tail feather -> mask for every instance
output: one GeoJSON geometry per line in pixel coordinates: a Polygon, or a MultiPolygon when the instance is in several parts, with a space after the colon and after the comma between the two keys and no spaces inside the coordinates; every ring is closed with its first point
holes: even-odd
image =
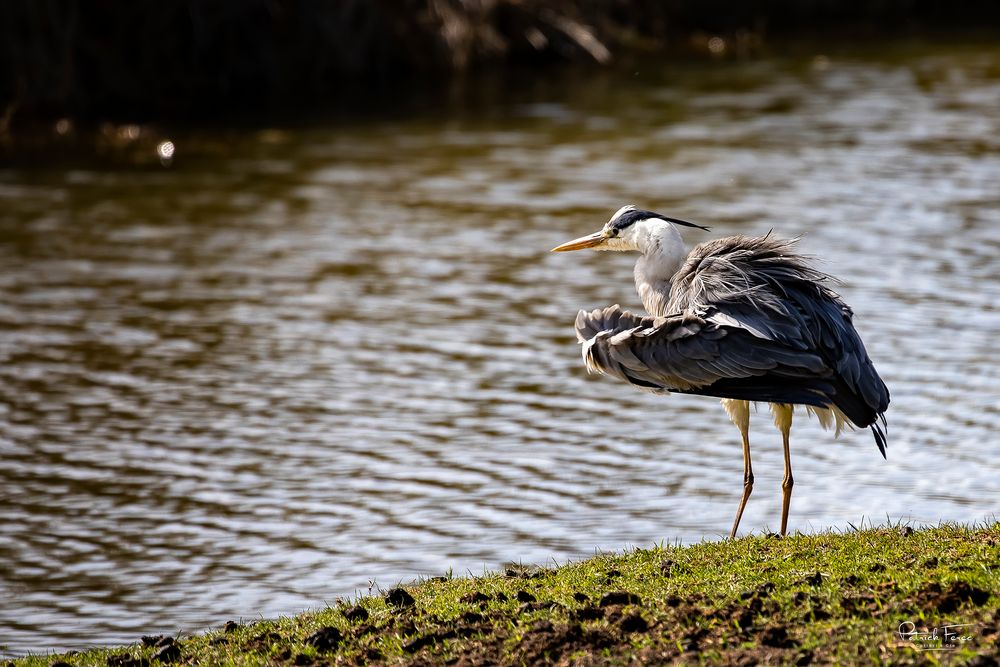
{"type": "Polygon", "coordinates": [[[876,444],[881,454],[885,459],[887,440],[885,431],[886,421],[883,412],[879,412],[871,407],[865,400],[849,387],[843,378],[838,377],[834,383],[834,389],[833,402],[855,426],[871,428],[876,444]]]}
{"type": "Polygon", "coordinates": [[[885,432],[882,426],[877,422],[871,425],[871,429],[877,446],[884,459],[886,459],[886,449],[887,441],[885,432]]]}

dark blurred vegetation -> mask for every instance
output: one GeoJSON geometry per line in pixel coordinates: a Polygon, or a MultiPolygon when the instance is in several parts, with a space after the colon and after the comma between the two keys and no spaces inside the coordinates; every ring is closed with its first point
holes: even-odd
{"type": "Polygon", "coordinates": [[[0,137],[21,119],[107,119],[124,122],[186,117],[197,118],[283,109],[319,102],[363,110],[371,94],[403,81],[437,83],[447,74],[477,72],[483,68],[565,61],[608,63],[626,52],[676,50],[718,55],[749,52],[771,36],[837,33],[846,36],[896,35],[923,28],[996,26],[1000,17],[1000,2],[989,0],[943,2],[936,0],[189,0],[5,0],[0,3],[0,137]]]}

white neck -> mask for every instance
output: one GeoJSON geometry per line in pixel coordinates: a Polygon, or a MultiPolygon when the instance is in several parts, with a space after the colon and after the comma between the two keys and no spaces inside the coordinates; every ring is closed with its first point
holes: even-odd
{"type": "Polygon", "coordinates": [[[659,219],[648,219],[637,222],[622,232],[623,240],[641,253],[634,270],[636,288],[647,311],[653,316],[664,316],[671,289],[671,279],[681,267],[687,255],[687,250],[679,233],[673,224],[659,219]]]}

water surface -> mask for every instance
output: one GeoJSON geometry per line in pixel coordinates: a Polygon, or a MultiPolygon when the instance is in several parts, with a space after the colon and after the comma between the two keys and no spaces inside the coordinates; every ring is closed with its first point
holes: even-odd
{"type": "MultiPolygon", "coordinates": [[[[546,253],[553,245],[595,229],[627,202],[713,226],[711,234],[684,229],[689,243],[732,233],[802,235],[801,247],[844,281],[840,288],[891,394],[888,461],[882,461],[867,430],[834,438],[801,417],[793,426],[794,493],[790,529],[812,531],[861,523],[974,521],[997,516],[1000,392],[996,347],[1000,319],[1000,49],[937,48],[916,53],[791,58],[667,67],[655,65],[539,88],[485,105],[394,120],[224,133],[224,152],[184,153],[205,135],[180,133],[172,168],[126,169],[99,164],[0,169],[0,643],[11,653],[124,642],[144,633],[194,631],[235,618],[283,615],[421,575],[478,573],[510,561],[549,564],[634,545],[721,538],[727,534],[743,483],[738,433],[713,398],[649,395],[585,374],[571,327],[577,309],[617,303],[638,309],[628,255],[546,253]]],[[[780,513],[781,440],[763,409],[751,419],[756,486],[742,523],[744,530],[775,529],[780,513]]]]}

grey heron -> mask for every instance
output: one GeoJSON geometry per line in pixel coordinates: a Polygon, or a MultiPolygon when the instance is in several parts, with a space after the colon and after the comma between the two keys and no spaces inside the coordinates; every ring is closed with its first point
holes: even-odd
{"type": "Polygon", "coordinates": [[[810,266],[793,248],[795,241],[775,238],[770,233],[761,237],[731,236],[700,243],[689,254],[675,225],[709,228],[628,205],[618,210],[601,230],[555,247],[553,253],[584,249],[640,252],[634,271],[635,284],[648,316],[636,315],[616,305],[578,314],[574,324],[588,371],[609,375],[656,394],[672,392],[718,397],[741,434],[744,464],[743,492],[729,538],[734,538],[754,483],[748,431],[751,402],[768,402],[783,440],[784,469],[780,534],[785,536],[793,481],[788,438],[795,404],[814,414],[824,428],[870,427],[880,453],[885,457],[885,412],[889,403],[888,389],[876,371],[852,322],[854,313],[828,285],[830,277],[810,266]]]}

